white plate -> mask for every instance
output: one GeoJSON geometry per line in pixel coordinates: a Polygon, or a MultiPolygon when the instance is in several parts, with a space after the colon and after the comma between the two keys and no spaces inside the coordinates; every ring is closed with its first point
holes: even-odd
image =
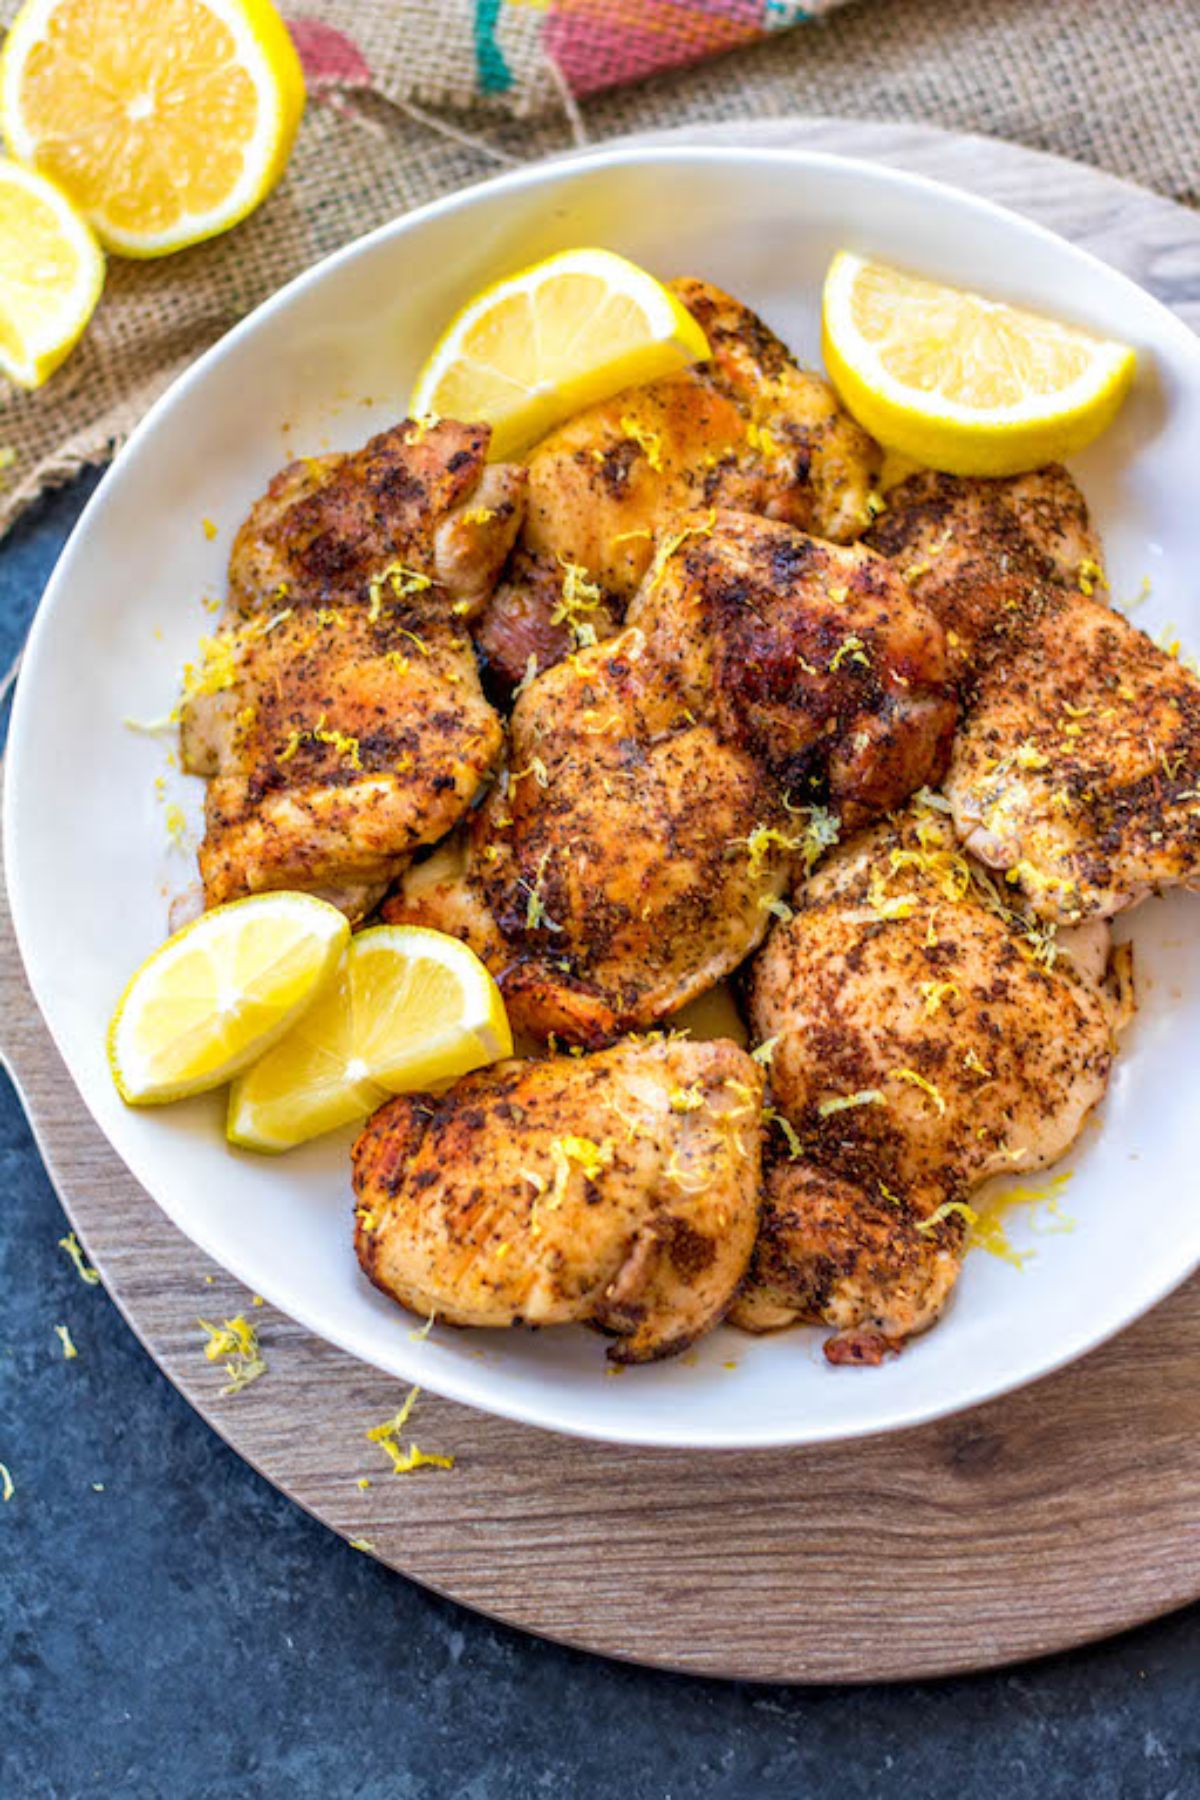
{"type": "Polygon", "coordinates": [[[5,798],[6,857],[15,923],[33,990],[86,1104],[119,1154],[175,1223],[247,1285],[319,1334],[390,1373],[478,1407],[562,1431],[643,1444],[741,1447],[809,1443],[903,1427],[986,1399],[1074,1358],[1154,1304],[1200,1263],[1193,1080],[1200,1030],[1200,901],[1179,895],[1149,904],[1133,918],[1142,1004],[1102,1113],[1065,1165],[1075,1172],[1063,1199],[1075,1230],[1031,1239],[1037,1256],[1021,1270],[974,1252],[942,1325],[879,1371],[829,1369],[814,1331],[755,1340],[721,1329],[686,1359],[608,1377],[600,1339],[583,1331],[470,1334],[442,1328],[414,1342],[413,1321],[366,1284],[352,1256],[347,1133],[275,1162],[232,1151],[223,1143],[219,1097],[139,1114],[118,1101],[105,1063],[104,1027],[127,974],[165,933],[166,897],[193,879],[191,856],[168,848],[159,775],[199,822],[202,787],[167,770],[165,741],[134,735],[121,721],[165,715],[173,703],[179,666],[211,623],[199,600],[220,595],[231,534],[272,474],[291,454],[352,446],[400,415],[418,363],[454,307],[495,276],[572,244],[603,243],[666,276],[686,270],[715,280],[757,307],[806,360],[817,360],[820,281],[835,248],[855,247],[1093,325],[1137,345],[1138,384],[1116,427],[1077,465],[1104,536],[1117,595],[1154,583],[1139,623],[1177,623],[1186,641],[1200,641],[1200,510],[1192,496],[1200,453],[1200,346],[1184,326],[1128,280],[1032,224],[962,193],[881,167],[806,152],[674,147],[597,154],[508,176],[402,218],[319,265],[268,302],[199,361],[148,414],[87,508],[53,576],[30,637],[11,727],[5,798]]]}

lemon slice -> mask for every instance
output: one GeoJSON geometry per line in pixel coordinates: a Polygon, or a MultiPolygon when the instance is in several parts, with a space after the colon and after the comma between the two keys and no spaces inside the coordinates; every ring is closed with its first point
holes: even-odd
{"type": "Polygon", "coordinates": [[[1044,316],[920,278],[845,251],[836,256],[825,279],[822,341],[828,370],[842,400],[860,423],[887,447],[937,469],[961,475],[1006,475],[1028,470],[1078,451],[1111,423],[1131,383],[1136,357],[1130,348],[1044,316]]]}
{"type": "Polygon", "coordinates": [[[139,258],[161,255],[221,232],[245,217],[272,190],[283,171],[304,104],[303,78],[298,56],[282,20],[268,0],[26,0],[9,33],[0,62],[0,122],[12,155],[55,179],[109,248],[139,258]]]}
{"type": "Polygon", "coordinates": [[[563,252],[494,284],[469,302],[450,324],[418,377],[410,403],[410,413],[487,421],[493,428],[491,456],[502,459],[528,447],[571,414],[629,387],[671,375],[711,354],[703,330],[678,299],[648,273],[613,252],[585,248],[563,252]]]}
{"type": "Polygon", "coordinates": [[[0,160],[0,371],[23,387],[36,388],[57,368],[83,332],[99,298],[104,282],[104,257],[89,227],[54,183],[14,163],[0,160]]]}
{"type": "Polygon", "coordinates": [[[503,1001],[494,980],[473,952],[458,940],[418,926],[380,926],[356,934],[346,950],[336,983],[276,1046],[232,1086],[226,1134],[235,1145],[259,1151],[277,1153],[368,1114],[392,1093],[436,1087],[512,1052],[512,1041],[503,1001]]]}
{"type": "Polygon", "coordinates": [[[208,912],[179,931],[145,960],[126,987],[109,1026],[108,1058],[119,1093],[130,1104],[160,1104],[216,1087],[244,1068],[286,1032],[334,976],[350,930],[345,916],[330,904],[301,892],[274,892],[246,898],[208,912]]]}

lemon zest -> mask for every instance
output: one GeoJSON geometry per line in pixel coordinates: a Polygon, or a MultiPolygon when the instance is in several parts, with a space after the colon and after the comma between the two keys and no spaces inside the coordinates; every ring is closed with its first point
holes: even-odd
{"type": "Polygon", "coordinates": [[[746,440],[752,448],[769,458],[779,454],[778,446],[773,435],[768,427],[761,426],[751,421],[746,428],[746,440]]]}
{"type": "Polygon", "coordinates": [[[551,1157],[556,1166],[556,1179],[564,1168],[567,1178],[570,1172],[569,1165],[573,1162],[579,1167],[587,1180],[594,1181],[601,1169],[610,1166],[613,1160],[613,1150],[611,1142],[606,1139],[598,1144],[590,1139],[577,1136],[565,1136],[551,1141],[550,1148],[551,1157]]]}
{"type": "Polygon", "coordinates": [[[870,659],[866,652],[864,641],[856,634],[850,633],[843,640],[827,665],[829,672],[834,672],[846,657],[864,666],[870,666],[870,659]]]}
{"type": "Polygon", "coordinates": [[[8,1468],[5,1464],[0,1463],[0,1501],[6,1503],[10,1501],[15,1491],[15,1485],[8,1468]]]}
{"type": "Polygon", "coordinates": [[[1090,557],[1085,557],[1080,562],[1077,572],[1078,590],[1086,596],[1091,596],[1097,586],[1107,590],[1109,584],[1100,564],[1090,557]]]}
{"type": "Polygon", "coordinates": [[[840,835],[840,819],[830,809],[816,804],[794,806],[785,795],[782,800],[786,812],[794,816],[807,814],[807,823],[804,827],[799,845],[804,857],[806,873],[810,873],[825,851],[838,843],[840,835]]]}
{"type": "Polygon", "coordinates": [[[228,1385],[221,1389],[222,1396],[236,1394],[267,1371],[267,1364],[261,1353],[256,1330],[242,1315],[224,1321],[220,1326],[201,1318],[197,1321],[210,1338],[203,1354],[210,1363],[226,1356],[225,1370],[230,1379],[228,1385]]]}
{"type": "Polygon", "coordinates": [[[122,723],[125,728],[139,734],[154,736],[177,729],[179,718],[173,713],[161,718],[143,721],[130,716],[123,717],[122,723]]]}
{"type": "Polygon", "coordinates": [[[566,623],[568,627],[577,637],[585,621],[581,615],[594,611],[600,606],[603,597],[600,586],[589,577],[586,566],[575,563],[560,553],[557,559],[564,572],[559,599],[550,617],[550,625],[566,623]]]}
{"type": "Polygon", "coordinates": [[[778,1033],[765,1040],[749,1053],[752,1061],[762,1066],[769,1066],[773,1059],[775,1050],[783,1033],[778,1033]]]}
{"type": "Polygon", "coordinates": [[[767,1106],[762,1109],[761,1116],[763,1123],[774,1124],[780,1131],[788,1144],[790,1160],[796,1160],[802,1153],[802,1147],[799,1137],[791,1123],[785,1115],[772,1106],[767,1106]]]}
{"type": "Polygon", "coordinates": [[[55,1325],[54,1329],[61,1342],[64,1360],[72,1360],[78,1357],[78,1351],[72,1340],[69,1327],[64,1323],[55,1325]]]}
{"type": "Polygon", "coordinates": [[[398,1475],[407,1474],[421,1467],[454,1468],[455,1457],[422,1452],[415,1442],[411,1442],[406,1450],[402,1450],[397,1439],[409,1419],[421,1390],[413,1386],[395,1417],[369,1429],[365,1433],[368,1440],[379,1444],[389,1458],[394,1473],[398,1475]]]}
{"type": "MultiPolygon", "coordinates": [[[[668,1097],[671,1110],[678,1113],[688,1113],[702,1109],[706,1103],[698,1081],[687,1087],[677,1086],[671,1090],[668,1097]]],[[[628,1121],[624,1121],[627,1126],[628,1131],[628,1121]]]]}
{"type": "MultiPolygon", "coordinates": [[[[468,510],[460,515],[461,521],[466,524],[479,525],[487,523],[497,515],[495,509],[485,506],[478,506],[468,510]]],[[[461,608],[464,611],[469,609],[469,603],[459,602],[452,610],[457,611],[461,608]]]]}
{"type": "Polygon", "coordinates": [[[353,1548],[358,1551],[370,1554],[375,1553],[376,1547],[373,1541],[364,1537],[352,1537],[347,1540],[349,1547],[353,1548]]]}
{"type": "Polygon", "coordinates": [[[361,772],[363,766],[361,760],[359,739],[355,736],[343,733],[339,730],[326,727],[323,713],[312,730],[313,740],[331,746],[340,754],[348,757],[352,768],[361,772]]]}
{"type": "Polygon", "coordinates": [[[980,1059],[973,1048],[969,1048],[963,1058],[964,1067],[973,1072],[979,1074],[988,1079],[992,1079],[992,1072],[980,1059]]]}
{"type": "Polygon", "coordinates": [[[524,675],[519,683],[513,690],[511,698],[515,702],[528,688],[539,672],[538,661],[536,654],[531,652],[527,659],[524,675]]]}
{"type": "Polygon", "coordinates": [[[643,453],[651,470],[660,473],[663,467],[662,456],[662,435],[644,426],[631,414],[625,414],[620,417],[620,428],[625,438],[636,443],[643,453]]]}
{"type": "MultiPolygon", "coordinates": [[[[397,600],[429,588],[432,584],[431,578],[399,562],[393,562],[368,580],[368,604],[367,623],[376,624],[382,615],[384,590],[386,585],[390,585],[397,600]]],[[[424,651],[425,646],[414,633],[404,633],[413,637],[424,651]]]]}
{"type": "Polygon", "coordinates": [[[886,877],[877,869],[872,875],[867,897],[868,904],[880,919],[888,923],[909,918],[917,909],[917,897],[911,893],[889,898],[886,893],[886,877]]]}
{"type": "Polygon", "coordinates": [[[790,853],[800,847],[803,840],[764,824],[757,824],[746,837],[729,840],[729,848],[745,847],[749,857],[748,875],[751,880],[755,880],[761,874],[764,863],[772,846],[776,846],[790,853]]]}
{"type": "Polygon", "coordinates": [[[649,574],[647,592],[653,591],[661,578],[667,563],[690,538],[711,536],[716,523],[716,508],[710,508],[705,522],[699,525],[685,527],[677,532],[666,533],[660,540],[649,574]]]}
{"type": "Polygon", "coordinates": [[[869,1105],[886,1104],[886,1097],[880,1089],[866,1089],[823,1101],[818,1106],[819,1117],[826,1118],[843,1111],[869,1105]]]}
{"type": "Polygon", "coordinates": [[[917,1223],[915,1229],[924,1235],[932,1231],[943,1221],[952,1215],[957,1214],[963,1218],[968,1227],[974,1227],[978,1220],[978,1212],[963,1201],[948,1201],[942,1203],[928,1218],[917,1223]]]}
{"type": "Polygon", "coordinates": [[[214,694],[232,688],[236,677],[237,654],[240,647],[241,632],[229,631],[210,637],[201,637],[198,646],[200,663],[184,663],[181,683],[185,696],[190,699],[214,694]]]}
{"type": "Polygon", "coordinates": [[[533,755],[525,768],[520,770],[510,772],[508,777],[510,784],[525,778],[531,774],[535,777],[538,786],[544,790],[549,786],[549,778],[545,763],[539,756],[533,755]]]}
{"type": "Polygon", "coordinates": [[[889,1079],[902,1080],[922,1090],[932,1100],[940,1114],[945,1114],[947,1109],[945,1100],[937,1086],[915,1070],[905,1067],[889,1070],[889,1079]]]}
{"type": "Polygon", "coordinates": [[[1019,1208],[1030,1207],[1031,1225],[1038,1208],[1043,1208],[1054,1222],[1043,1234],[1048,1235],[1070,1232],[1075,1229],[1075,1222],[1060,1211],[1058,1197],[1072,1177],[1069,1171],[1051,1179],[1043,1188],[1014,1188],[996,1197],[981,1213],[971,1230],[969,1243],[1020,1269],[1037,1253],[1032,1249],[1017,1251],[1008,1238],[1006,1220],[1009,1214],[1019,1208]]]}
{"type": "Polygon", "coordinates": [[[75,1233],[72,1229],[66,1236],[57,1240],[58,1245],[70,1258],[81,1280],[88,1285],[99,1285],[101,1280],[100,1273],[86,1262],[75,1233]]]}
{"type": "Polygon", "coordinates": [[[934,1017],[943,1003],[953,997],[960,997],[961,991],[957,983],[951,980],[919,982],[918,987],[924,1001],[924,1009],[927,1016],[934,1017]]]}
{"type": "Polygon", "coordinates": [[[437,412],[431,411],[415,416],[411,429],[405,432],[403,441],[407,447],[419,446],[425,439],[428,433],[442,422],[437,412]]]}
{"type": "Polygon", "coordinates": [[[526,930],[544,929],[553,932],[561,932],[563,927],[551,919],[544,904],[541,891],[547,865],[553,850],[547,849],[541,858],[532,885],[524,878],[519,878],[518,885],[526,888],[528,894],[525,921],[526,930]]]}
{"type": "Polygon", "coordinates": [[[758,905],[760,910],[764,910],[783,923],[790,922],[795,916],[794,911],[788,903],[780,898],[767,895],[759,897],[758,905]]]}
{"type": "Polygon", "coordinates": [[[1123,612],[1128,612],[1145,603],[1153,591],[1150,575],[1143,575],[1138,593],[1128,598],[1115,599],[1111,602],[1115,608],[1123,612]]]}

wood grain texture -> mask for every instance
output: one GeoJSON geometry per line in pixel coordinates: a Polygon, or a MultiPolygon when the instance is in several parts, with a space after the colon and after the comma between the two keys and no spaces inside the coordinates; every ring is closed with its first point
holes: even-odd
{"type": "MultiPolygon", "coordinates": [[[[310,1335],[268,1307],[256,1314],[270,1373],[236,1397],[221,1397],[222,1373],[204,1361],[196,1314],[223,1317],[248,1306],[247,1294],[178,1233],[121,1164],[84,1111],[29,995],[5,906],[0,914],[0,1036],[53,1180],[111,1295],[153,1356],[212,1426],[273,1482],[343,1536],[368,1539],[382,1560],[429,1587],[528,1630],[618,1657],[693,1672],[771,1680],[846,1681],[918,1676],[990,1666],[1063,1648],[1137,1623],[1200,1595],[1200,1280],[1084,1361],[1013,1396],[914,1432],[813,1451],[703,1454],[615,1448],[562,1439],[425,1396],[414,1420],[422,1446],[455,1452],[455,1471],[394,1478],[363,1430],[396,1410],[397,1384],[310,1335]]],[[[1038,218],[1123,268],[1200,327],[1200,219],[1111,178],[1011,146],[899,125],[777,121],[685,133],[688,140],[796,144],[877,158],[967,186],[1038,218]]]]}

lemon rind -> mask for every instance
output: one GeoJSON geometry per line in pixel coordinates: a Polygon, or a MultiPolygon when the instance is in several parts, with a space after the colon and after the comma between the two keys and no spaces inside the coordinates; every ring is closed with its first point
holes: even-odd
{"type": "Polygon", "coordinates": [[[1086,370],[1070,387],[1005,408],[969,408],[938,395],[925,395],[897,381],[883,366],[874,347],[855,329],[846,300],[855,278],[868,259],[851,252],[840,252],[832,262],[826,281],[822,318],[822,346],[827,369],[840,398],[858,421],[887,448],[956,475],[1011,475],[1079,451],[1109,426],[1127,394],[1136,369],[1136,354],[1130,347],[1064,323],[1062,330],[1088,338],[1094,352],[1086,370]]]}
{"type": "Polygon", "coordinates": [[[88,224],[59,185],[50,178],[17,162],[0,161],[0,183],[9,182],[37,196],[53,209],[62,227],[63,235],[78,253],[80,276],[72,288],[73,304],[61,308],[58,315],[47,311],[45,336],[33,345],[31,357],[19,364],[0,350],[0,372],[26,390],[38,389],[58,367],[82,337],[99,301],[105,283],[106,265],[103,250],[88,224]]]}
{"type": "Polygon", "coordinates": [[[163,1105],[220,1087],[253,1064],[294,1026],[306,1010],[322,995],[335,977],[349,934],[349,924],[334,906],[311,895],[291,891],[250,896],[213,909],[187,924],[149,954],[129,978],[113,1012],[105,1041],[110,1070],[121,1098],[131,1106],[163,1105]],[[131,1017],[130,1007],[140,984],[152,968],[163,968],[166,959],[176,955],[180,946],[200,931],[213,929],[212,922],[248,906],[258,906],[267,901],[293,912],[310,909],[314,921],[320,916],[327,931],[324,957],[307,992],[282,1013],[272,1027],[250,1040],[240,1052],[196,1079],[148,1086],[135,1078],[147,1072],[126,1067],[133,1058],[122,1057],[123,1031],[131,1017]]]}
{"type": "MultiPolygon", "coordinates": [[[[612,359],[613,383],[590,397],[591,405],[631,384],[629,378],[619,373],[635,354],[640,362],[635,377],[639,384],[668,377],[712,354],[703,329],[672,292],[646,271],[615,252],[590,246],[552,254],[542,261],[494,281],[472,296],[451,319],[416,378],[409,403],[409,412],[416,417],[436,410],[437,393],[448,369],[465,359],[461,349],[467,334],[481,316],[502,297],[532,292],[567,270],[597,276],[615,291],[637,294],[650,328],[645,344],[633,352],[625,350],[612,359]]],[[[493,422],[492,455],[510,455],[524,449],[580,408],[579,389],[602,374],[606,364],[575,376],[552,392],[561,398],[561,405],[551,404],[551,391],[539,396],[513,382],[514,393],[527,395],[493,422]],[[519,430],[519,422],[526,413],[532,420],[528,430],[519,430]]]]}
{"type": "MultiPolygon", "coordinates": [[[[152,259],[207,240],[239,224],[270,194],[283,174],[304,109],[305,87],[299,56],[284,23],[268,0],[203,0],[233,33],[240,63],[253,83],[260,108],[258,125],[245,154],[243,176],[222,204],[203,213],[185,214],[171,229],[156,233],[132,233],[110,222],[100,209],[80,210],[103,245],[109,250],[133,259],[152,259]]],[[[27,0],[9,30],[0,57],[0,129],[14,159],[36,170],[37,140],[24,124],[19,97],[24,65],[60,0],[27,0]]]]}

